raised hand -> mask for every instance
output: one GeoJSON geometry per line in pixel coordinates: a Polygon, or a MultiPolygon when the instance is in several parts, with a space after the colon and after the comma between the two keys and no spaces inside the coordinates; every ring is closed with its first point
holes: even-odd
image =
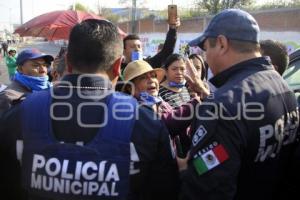
{"type": "Polygon", "coordinates": [[[208,96],[210,93],[209,89],[207,88],[205,84],[201,79],[197,71],[192,62],[188,59],[185,60],[186,64],[187,73],[185,76],[186,81],[188,82],[189,88],[198,94],[199,96],[204,97],[208,96]]]}
{"type": "Polygon", "coordinates": [[[179,16],[178,18],[177,16],[175,24],[169,24],[170,28],[174,28],[172,29],[178,28],[181,24],[179,16]]]}

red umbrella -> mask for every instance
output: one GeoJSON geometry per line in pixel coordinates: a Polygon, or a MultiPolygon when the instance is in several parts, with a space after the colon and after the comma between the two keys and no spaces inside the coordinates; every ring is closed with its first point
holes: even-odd
{"type": "MultiPolygon", "coordinates": [[[[63,11],[57,11],[46,13],[36,17],[17,28],[14,33],[16,33],[23,37],[24,36],[40,37],[44,37],[50,40],[69,39],[70,30],[78,23],[87,19],[105,19],[103,18],[91,13],[82,12],[82,11],[65,10],[63,11]]],[[[123,38],[127,34],[119,28],[118,29],[123,38]]]]}

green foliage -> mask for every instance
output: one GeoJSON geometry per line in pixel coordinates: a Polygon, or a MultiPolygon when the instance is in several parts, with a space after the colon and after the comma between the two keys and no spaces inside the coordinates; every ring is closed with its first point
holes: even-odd
{"type": "Polygon", "coordinates": [[[110,10],[112,9],[106,8],[100,8],[99,7],[98,12],[99,10],[98,15],[101,16],[114,23],[116,23],[120,22],[120,16],[115,14],[110,10]]]}
{"type": "Polygon", "coordinates": [[[207,12],[211,14],[215,14],[222,10],[230,8],[242,8],[251,5],[253,2],[253,0],[196,0],[196,2],[199,7],[204,9],[208,11],[207,12]]]}
{"type": "MultiPolygon", "coordinates": [[[[284,8],[300,8],[300,0],[273,0],[272,2],[268,3],[258,6],[253,3],[260,0],[195,0],[195,5],[191,8],[182,8],[178,7],[178,12],[181,19],[185,19],[210,15],[214,15],[224,9],[233,8],[240,8],[248,11],[269,9],[284,8]]],[[[126,17],[121,18],[121,17],[111,12],[111,10],[107,8],[100,8],[98,5],[98,15],[102,16],[115,23],[130,20],[131,11],[126,19],[126,17]]],[[[167,8],[163,10],[144,10],[141,18],[167,19],[167,13],[168,15],[167,8]]],[[[119,3],[125,5],[131,5],[133,0],[119,0],[119,3]]],[[[136,0],[139,8],[143,7],[145,0],[136,0]]]]}
{"type": "Polygon", "coordinates": [[[261,6],[257,7],[254,7],[253,10],[263,10],[268,9],[285,8],[300,8],[300,0],[292,0],[288,1],[284,0],[273,0],[272,2],[266,3],[261,6]]]}
{"type": "MultiPolygon", "coordinates": [[[[89,9],[87,9],[89,8],[79,3],[76,3],[75,6],[75,10],[79,11],[88,12],[89,9]]],[[[69,9],[69,10],[73,10],[73,5],[71,5],[69,9]]]]}
{"type": "Polygon", "coordinates": [[[208,14],[208,12],[204,9],[196,8],[192,8],[194,9],[181,9],[179,10],[179,14],[181,19],[187,19],[195,17],[204,16],[208,14]]]}

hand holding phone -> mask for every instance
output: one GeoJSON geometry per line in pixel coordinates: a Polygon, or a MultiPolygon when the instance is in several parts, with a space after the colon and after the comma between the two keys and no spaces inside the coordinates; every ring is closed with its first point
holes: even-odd
{"type": "Polygon", "coordinates": [[[177,5],[173,4],[172,5],[168,5],[168,24],[171,25],[176,25],[177,18],[178,16],[177,9],[177,5]]]}

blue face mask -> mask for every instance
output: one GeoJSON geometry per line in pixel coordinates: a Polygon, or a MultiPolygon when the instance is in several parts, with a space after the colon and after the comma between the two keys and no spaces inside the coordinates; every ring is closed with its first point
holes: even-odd
{"type": "Polygon", "coordinates": [[[174,82],[170,81],[169,83],[169,87],[172,87],[181,88],[185,86],[185,82],[179,83],[174,82]]]}
{"type": "Polygon", "coordinates": [[[148,92],[141,92],[139,95],[140,101],[145,104],[148,105],[152,106],[153,105],[161,102],[162,100],[161,98],[150,95],[148,92]]]}
{"type": "Polygon", "coordinates": [[[140,60],[144,59],[143,58],[142,52],[140,51],[133,51],[131,54],[131,61],[140,60]]]}
{"type": "Polygon", "coordinates": [[[45,89],[46,89],[52,86],[52,84],[48,81],[49,77],[47,76],[39,77],[29,76],[22,74],[18,72],[17,72],[14,79],[21,83],[23,85],[29,88],[33,91],[39,91],[45,89]]]}

